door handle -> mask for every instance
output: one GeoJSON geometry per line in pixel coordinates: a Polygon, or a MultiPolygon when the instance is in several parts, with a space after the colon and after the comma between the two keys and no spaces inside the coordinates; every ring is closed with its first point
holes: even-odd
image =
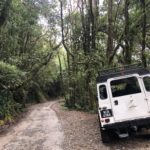
{"type": "Polygon", "coordinates": [[[115,100],[114,103],[114,105],[118,105],[118,100],[115,100]]]}

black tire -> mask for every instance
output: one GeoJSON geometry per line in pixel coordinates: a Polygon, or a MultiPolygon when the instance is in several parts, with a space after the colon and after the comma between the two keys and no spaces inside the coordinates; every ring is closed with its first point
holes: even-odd
{"type": "Polygon", "coordinates": [[[98,115],[98,121],[100,129],[101,129],[101,126],[99,114],[98,115]]]}
{"type": "Polygon", "coordinates": [[[107,130],[103,130],[101,127],[100,118],[98,114],[99,128],[100,126],[101,139],[103,143],[109,143],[111,141],[110,136],[107,130]]]}
{"type": "Polygon", "coordinates": [[[103,143],[109,143],[111,141],[110,136],[107,130],[102,130],[101,128],[100,132],[101,130],[101,138],[103,143]]]}
{"type": "Polygon", "coordinates": [[[142,127],[138,127],[137,132],[141,133],[142,131],[142,127]]]}

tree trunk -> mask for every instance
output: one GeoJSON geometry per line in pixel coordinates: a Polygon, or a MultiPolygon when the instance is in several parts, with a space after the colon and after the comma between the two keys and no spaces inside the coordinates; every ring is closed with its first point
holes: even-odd
{"type": "Polygon", "coordinates": [[[73,100],[71,99],[72,97],[72,91],[69,89],[72,88],[71,75],[71,66],[70,66],[71,64],[70,59],[70,55],[72,59],[74,59],[74,55],[72,53],[69,49],[67,45],[66,46],[64,31],[64,27],[63,12],[63,4],[62,0],[59,0],[60,4],[60,8],[61,22],[61,29],[62,39],[62,43],[67,53],[67,57],[68,69],[67,67],[68,71],[68,86],[66,90],[68,90],[69,97],[66,99],[66,105],[69,107],[74,107],[74,105],[75,105],[73,100]]]}
{"type": "MultiPolygon", "coordinates": [[[[3,4],[3,8],[1,8],[0,17],[0,27],[6,22],[8,15],[10,7],[12,0],[6,0],[4,6],[3,4]]],[[[2,2],[1,1],[1,3],[2,3],[2,2]]]]}
{"type": "Polygon", "coordinates": [[[112,15],[113,11],[113,0],[108,0],[108,32],[107,47],[106,55],[107,61],[108,66],[109,64],[109,60],[111,56],[113,49],[113,26],[112,22],[113,24],[113,19],[112,15]]]}
{"type": "Polygon", "coordinates": [[[61,93],[60,92],[61,96],[64,95],[63,82],[63,77],[62,70],[62,66],[61,59],[59,53],[58,53],[59,67],[60,75],[60,79],[61,93]]]}
{"type": "Polygon", "coordinates": [[[131,64],[131,52],[130,46],[129,42],[130,44],[129,40],[130,36],[129,35],[129,11],[128,13],[129,5],[129,0],[125,0],[125,34],[124,32],[125,40],[125,44],[124,55],[125,53],[124,58],[125,64],[131,64]]]}
{"type": "Polygon", "coordinates": [[[142,26],[142,51],[141,52],[142,62],[145,68],[146,66],[147,68],[147,64],[145,52],[146,38],[146,9],[145,0],[141,0],[142,10],[143,15],[142,26]]]}

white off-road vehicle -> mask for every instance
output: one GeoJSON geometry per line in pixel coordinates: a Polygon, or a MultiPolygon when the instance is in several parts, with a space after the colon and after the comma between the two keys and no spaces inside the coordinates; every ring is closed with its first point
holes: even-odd
{"type": "Polygon", "coordinates": [[[110,141],[110,137],[112,133],[116,133],[119,137],[126,137],[130,135],[131,131],[138,131],[142,129],[143,128],[150,128],[150,71],[142,67],[132,66],[129,67],[115,68],[109,70],[105,70],[101,72],[99,76],[97,78],[97,84],[98,106],[98,112],[102,141],[104,142],[108,142],[110,141]]]}

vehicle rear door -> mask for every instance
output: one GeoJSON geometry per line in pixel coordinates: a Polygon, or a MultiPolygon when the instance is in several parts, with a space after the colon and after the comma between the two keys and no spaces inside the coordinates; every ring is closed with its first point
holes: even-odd
{"type": "Polygon", "coordinates": [[[109,83],[110,87],[109,88],[111,96],[111,100],[113,111],[115,121],[122,121],[136,119],[143,117],[145,117],[149,115],[149,110],[147,102],[145,99],[145,95],[143,87],[141,81],[140,83],[139,75],[138,75],[134,74],[136,75],[126,76],[120,77],[112,79],[109,79],[109,83]]]}
{"type": "Polygon", "coordinates": [[[146,97],[145,99],[147,102],[150,109],[150,75],[145,75],[143,76],[142,76],[144,88],[145,93],[146,97]]]}

